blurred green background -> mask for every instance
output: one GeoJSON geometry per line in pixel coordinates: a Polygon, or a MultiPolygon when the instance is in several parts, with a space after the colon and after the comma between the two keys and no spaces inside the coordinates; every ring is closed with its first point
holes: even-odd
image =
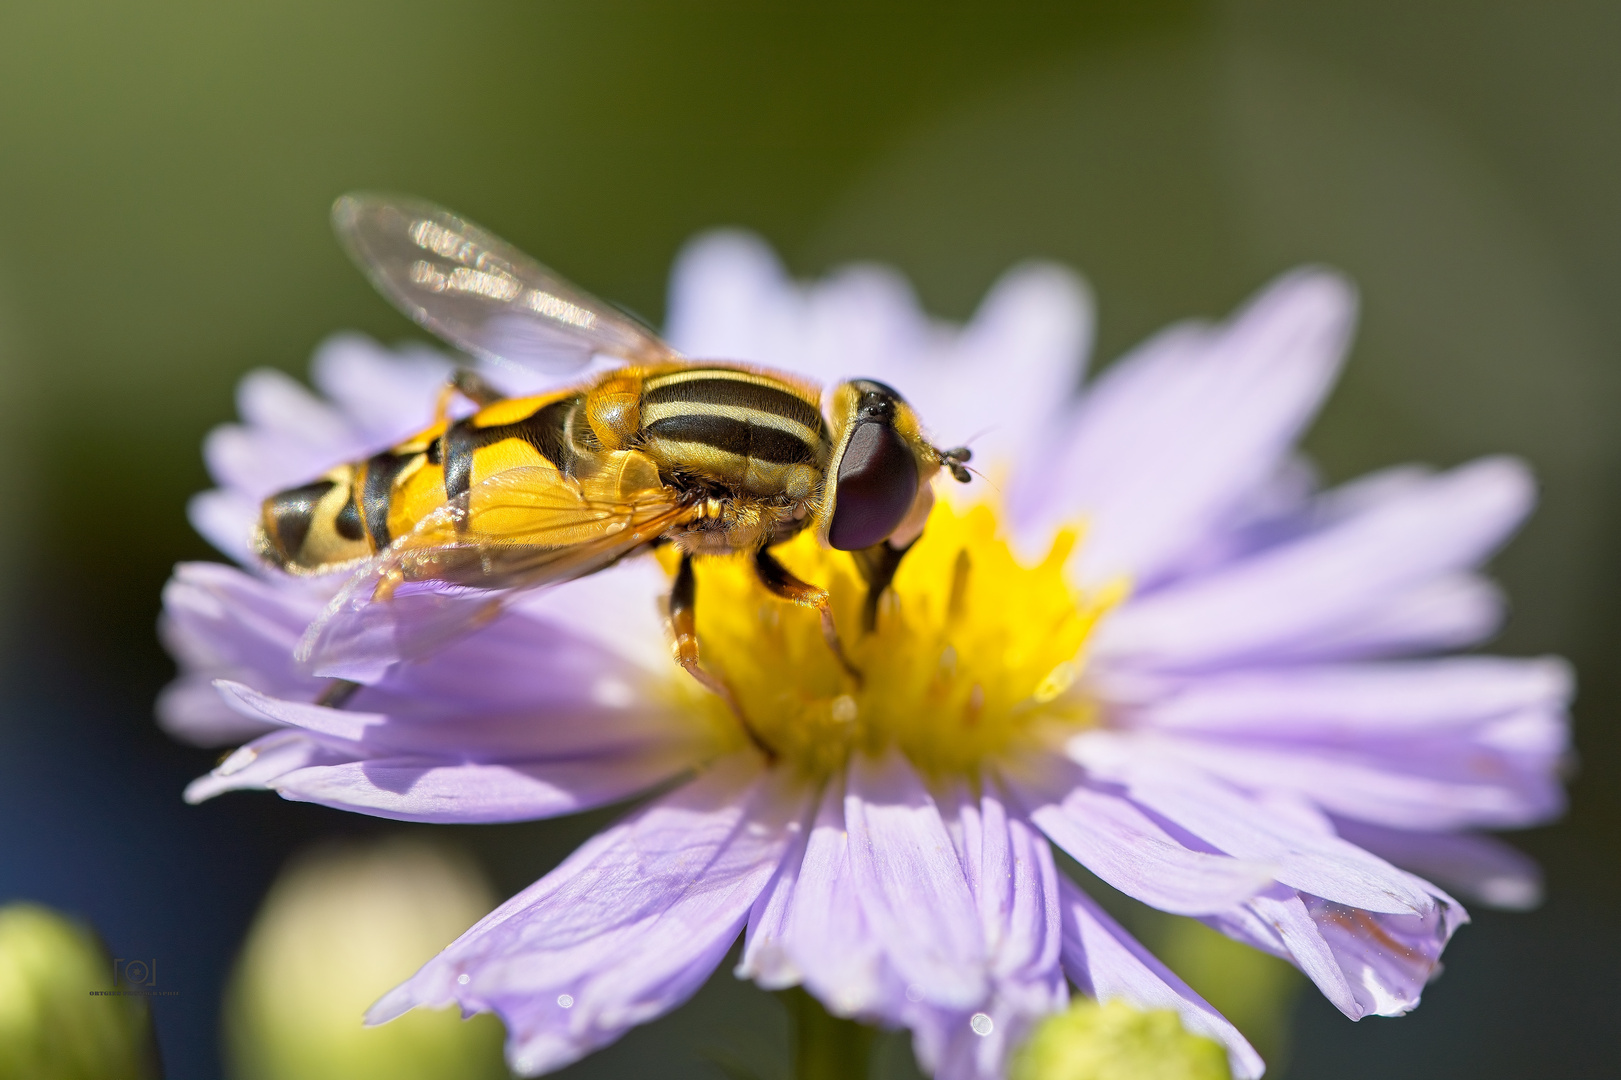
{"type": "MultiPolygon", "coordinates": [[[[758,229],[806,276],[858,257],[898,264],[934,312],[962,318],[1001,269],[1028,256],[1062,259],[1089,277],[1099,299],[1102,361],[1173,318],[1221,315],[1273,274],[1306,260],[1342,266],[1362,285],[1365,317],[1352,364],[1308,445],[1331,480],[1410,458],[1445,465],[1499,449],[1528,456],[1543,479],[1543,509],[1496,565],[1515,602],[1501,650],[1571,655],[1581,674],[1574,808],[1567,822],[1520,838],[1548,866],[1550,903],[1529,917],[1477,913],[1415,1016],[1352,1025],[1308,992],[1292,1014],[1289,1077],[1621,1076],[1621,859],[1616,657],[1621,650],[1621,302],[1621,3],[1584,0],[1517,3],[1452,0],[828,4],[332,1],[258,4],[60,0],[0,8],[0,434],[6,643],[0,740],[0,895],[41,900],[91,920],[119,955],[160,955],[179,994],[153,1007],[171,1077],[215,1076],[217,1015],[227,968],[274,873],[291,851],[332,834],[385,835],[399,827],[259,796],[183,808],[178,791],[211,757],[170,743],[151,725],[150,701],[172,670],[151,634],[161,585],[174,560],[210,555],[184,524],[184,499],[206,483],[197,448],[207,428],[231,416],[234,380],[256,364],[301,372],[315,342],[343,327],[398,340],[412,332],[344,261],[325,224],[332,197],[356,186],[413,191],[468,213],[598,293],[659,320],[671,256],[693,232],[722,224],[758,229]]],[[[718,1076],[714,1060],[769,1058],[783,1038],[771,1000],[719,984],[696,1004],[581,1068],[578,1075],[718,1076]]],[[[474,851],[504,894],[530,881],[595,825],[586,819],[552,826],[418,830],[474,851]]]]}

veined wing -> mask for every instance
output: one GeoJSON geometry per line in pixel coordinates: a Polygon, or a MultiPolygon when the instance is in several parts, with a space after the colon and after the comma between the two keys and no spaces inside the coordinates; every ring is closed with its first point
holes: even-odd
{"type": "Polygon", "coordinates": [[[376,193],[351,193],[338,199],[331,210],[334,228],[349,254],[384,295],[416,322],[457,347],[477,357],[547,371],[567,370],[583,366],[598,352],[636,363],[657,363],[679,355],[639,322],[578,288],[510,244],[474,224],[424,199],[376,193]]]}
{"type": "Polygon", "coordinates": [[[571,580],[604,568],[693,516],[695,509],[659,481],[655,465],[638,451],[606,453],[603,469],[579,482],[541,465],[508,470],[481,482],[459,499],[432,514],[357,571],[304,634],[296,658],[316,675],[374,682],[393,662],[420,657],[494,617],[511,592],[571,580]]]}

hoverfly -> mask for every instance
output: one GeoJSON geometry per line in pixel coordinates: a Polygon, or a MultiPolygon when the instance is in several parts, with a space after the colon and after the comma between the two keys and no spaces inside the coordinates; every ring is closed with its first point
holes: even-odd
{"type": "Polygon", "coordinates": [[[819,388],[789,375],[737,364],[689,360],[627,315],[595,299],[490,233],[428,202],[358,193],[337,200],[334,226],[348,251],[379,290],[418,323],[474,358],[535,367],[582,366],[597,355],[623,361],[575,387],[508,399],[470,368],[453,375],[432,425],[393,447],[264,500],[255,546],[267,563],[295,574],[354,573],[299,644],[299,659],[335,681],[322,702],[335,705],[394,662],[417,656],[490,617],[507,593],[586,576],[653,545],[672,544],[681,554],[668,606],[678,664],[735,706],[727,688],[698,664],[693,558],[746,552],[767,591],[786,601],[819,609],[828,644],[844,662],[825,591],[790,574],[769,549],[809,527],[830,548],[851,551],[868,585],[867,629],[874,624],[878,602],[932,506],[931,480],[942,467],[966,483],[968,450],[934,448],[902,395],[881,382],[857,379],[836,386],[824,417],[819,388]],[[456,420],[447,410],[457,393],[477,410],[456,420]]]}

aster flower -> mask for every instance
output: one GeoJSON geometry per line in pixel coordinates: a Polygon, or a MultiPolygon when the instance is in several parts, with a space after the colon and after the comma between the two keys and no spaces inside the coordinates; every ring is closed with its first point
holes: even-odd
{"type": "MultiPolygon", "coordinates": [[[[208,462],[221,487],[193,503],[197,528],[245,566],[182,565],[165,593],[165,634],[183,672],[159,705],[164,726],[192,742],[244,745],[186,792],[193,802],[241,787],[402,820],[487,822],[546,817],[663,791],[480,922],[372,1009],[373,1023],[425,1004],[499,1013],[519,1072],[554,1070],[685,1001],[744,935],[740,975],[770,989],[802,984],[833,1013],[911,1030],[922,1067],[941,1077],[998,1077],[1032,1026],[1080,993],[1178,1013],[1187,1029],[1223,1043],[1235,1076],[1258,1077],[1264,1066],[1240,1034],[1056,868],[1054,843],[1110,886],[1155,908],[1192,917],[1295,964],[1350,1018],[1411,1010],[1466,912],[1442,887],[1503,907],[1535,903],[1536,868],[1479,830],[1525,826],[1559,814],[1570,677],[1560,660],[1438,656],[1490,636],[1503,604],[1478,569],[1530,510],[1533,484],[1520,462],[1494,457],[1441,473],[1402,467],[1323,492],[1291,448],[1333,383],[1355,315],[1351,289],[1331,272],[1301,271],[1279,280],[1223,325],[1176,325],[1073,393],[1091,318],[1084,288],[1061,268],[1028,265],[1006,275],[963,328],[928,319],[898,276],[868,267],[799,287],[755,239],[722,233],[693,244],[675,272],[668,339],[691,356],[761,362],[825,381],[860,375],[898,386],[943,441],[970,437],[991,481],[940,503],[886,598],[876,631],[846,644],[867,680],[855,687],[825,647],[815,613],[769,601],[735,560],[700,561],[699,638],[778,760],[754,751],[729,713],[672,664],[659,607],[669,576],[651,556],[514,601],[504,615],[425,660],[397,665],[338,710],[312,704],[323,684],[293,664],[294,643],[340,582],[288,579],[251,565],[246,538],[262,496],[401,437],[425,423],[448,363],[425,352],[391,354],[357,338],[335,339],[315,357],[316,397],[283,375],[250,375],[239,397],[243,423],[210,436],[208,462]]],[[[803,536],[777,549],[794,573],[829,589],[840,626],[856,626],[864,589],[848,560],[803,536]]]]}

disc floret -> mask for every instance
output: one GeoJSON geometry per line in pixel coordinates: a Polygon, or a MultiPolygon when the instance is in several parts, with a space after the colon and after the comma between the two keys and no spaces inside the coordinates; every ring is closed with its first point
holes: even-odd
{"type": "Polygon", "coordinates": [[[706,664],[727,681],[756,736],[785,763],[813,776],[834,773],[857,750],[877,753],[893,745],[929,775],[971,774],[979,762],[1027,743],[1047,742],[1092,722],[1094,707],[1076,685],[1083,668],[1086,644],[1099,619],[1125,595],[1121,584],[1082,594],[1065,580],[1063,570],[1079,535],[1074,529],[1060,532],[1045,557],[1033,565],[1021,564],[999,532],[996,513],[983,504],[964,513],[940,504],[885,595],[873,630],[861,632],[867,588],[849,554],[824,549],[807,533],[774,550],[795,574],[828,590],[846,653],[863,677],[854,680],[830,653],[816,611],[786,605],[760,588],[746,559],[716,558],[700,563],[698,628],[706,664]]]}

